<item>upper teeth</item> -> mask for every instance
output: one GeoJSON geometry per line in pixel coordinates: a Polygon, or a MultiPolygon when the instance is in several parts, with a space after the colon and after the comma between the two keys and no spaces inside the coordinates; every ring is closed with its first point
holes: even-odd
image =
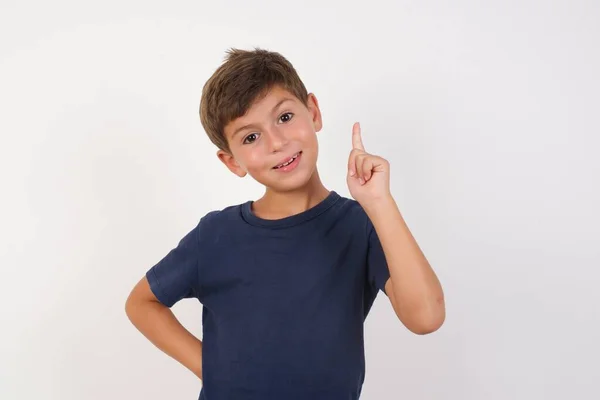
{"type": "Polygon", "coordinates": [[[284,163],[277,166],[277,168],[280,168],[288,165],[292,162],[297,158],[298,154],[297,154],[295,155],[291,158],[291,159],[284,163]]]}

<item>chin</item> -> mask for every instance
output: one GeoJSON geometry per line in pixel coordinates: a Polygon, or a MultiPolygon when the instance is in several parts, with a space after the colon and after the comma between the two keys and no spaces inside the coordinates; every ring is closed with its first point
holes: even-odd
{"type": "Polygon", "coordinates": [[[289,192],[296,191],[306,186],[310,180],[308,176],[307,178],[303,179],[291,179],[287,181],[281,182],[283,181],[275,181],[271,180],[262,184],[272,191],[281,192],[289,192]]]}
{"type": "Polygon", "coordinates": [[[285,177],[281,177],[278,179],[273,179],[271,175],[267,179],[261,180],[256,180],[271,190],[278,192],[289,192],[301,189],[307,186],[310,182],[315,170],[314,166],[311,168],[303,168],[292,175],[285,177]]]}

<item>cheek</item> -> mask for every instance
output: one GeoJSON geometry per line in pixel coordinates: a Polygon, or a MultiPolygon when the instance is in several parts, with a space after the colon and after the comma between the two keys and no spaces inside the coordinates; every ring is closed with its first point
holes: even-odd
{"type": "Polygon", "coordinates": [[[315,138],[316,134],[314,130],[314,126],[310,120],[307,119],[302,121],[302,123],[298,125],[296,129],[297,137],[305,141],[311,141],[315,138]]]}
{"type": "Polygon", "coordinates": [[[262,152],[257,148],[256,150],[248,153],[246,159],[245,157],[246,169],[251,173],[257,171],[261,171],[269,167],[264,156],[262,152]]]}
{"type": "Polygon", "coordinates": [[[308,127],[307,129],[302,131],[301,141],[306,145],[312,148],[316,148],[318,145],[317,137],[315,132],[308,127]]]}

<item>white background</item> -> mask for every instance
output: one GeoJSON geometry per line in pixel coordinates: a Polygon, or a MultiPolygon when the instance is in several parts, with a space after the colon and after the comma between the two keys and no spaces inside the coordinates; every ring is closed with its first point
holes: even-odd
{"type": "MultiPolygon", "coordinates": [[[[599,399],[600,315],[600,188],[600,4],[596,1],[370,1],[355,3],[324,1],[267,2],[135,1],[2,1],[0,11],[0,170],[1,175],[0,240],[0,399],[196,399],[202,382],[145,340],[128,321],[123,308],[127,294],[148,268],[165,255],[205,212],[259,197],[263,190],[254,181],[237,178],[221,165],[199,122],[198,108],[202,85],[223,59],[227,47],[261,47],[280,52],[292,62],[321,105],[324,119],[319,167],[326,186],[348,196],[345,177],[353,121],[361,121],[366,149],[391,160],[393,191],[411,229],[444,284],[448,320],[438,333],[415,337],[399,324],[385,296],[379,296],[366,324],[367,374],[362,399],[599,399]]],[[[192,300],[175,305],[174,311],[195,334],[201,334],[201,306],[192,300]]]]}

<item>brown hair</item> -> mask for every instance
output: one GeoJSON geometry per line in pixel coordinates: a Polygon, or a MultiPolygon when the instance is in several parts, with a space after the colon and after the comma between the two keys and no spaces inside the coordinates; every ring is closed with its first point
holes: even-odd
{"type": "Polygon", "coordinates": [[[268,91],[275,86],[280,86],[291,93],[306,105],[308,97],[307,90],[291,63],[279,53],[257,48],[253,50],[244,50],[231,48],[226,51],[226,56],[224,61],[208,80],[203,87],[199,111],[201,123],[212,143],[222,150],[229,151],[229,146],[224,133],[224,127],[232,121],[242,116],[247,112],[254,102],[267,95],[268,91]]]}

